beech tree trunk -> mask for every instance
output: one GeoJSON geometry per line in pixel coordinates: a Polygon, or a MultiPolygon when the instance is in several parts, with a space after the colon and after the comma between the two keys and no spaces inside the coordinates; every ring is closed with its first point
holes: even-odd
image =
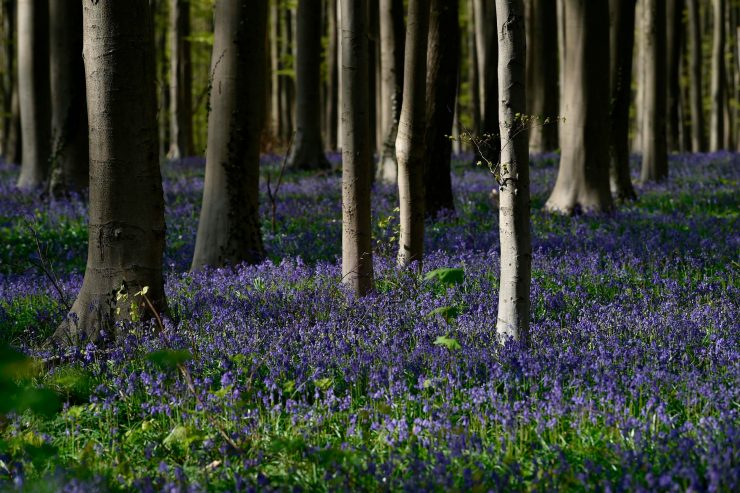
{"type": "Polygon", "coordinates": [[[645,0],[643,8],[644,22],[643,27],[645,46],[643,63],[645,64],[645,76],[644,83],[645,95],[642,131],[642,143],[643,155],[641,177],[642,182],[666,180],[668,173],[667,148],[666,131],[667,98],[666,85],[666,9],[664,0],[645,0]]]}
{"type": "Polygon", "coordinates": [[[342,127],[343,131],[342,192],[342,281],[358,296],[365,296],[373,287],[373,275],[370,189],[372,176],[372,154],[369,136],[371,131],[369,113],[370,90],[369,86],[367,24],[367,0],[342,0],[342,51],[341,55],[342,75],[342,127]]]}
{"type": "Polygon", "coordinates": [[[321,15],[320,0],[299,0],[297,15],[296,80],[296,136],[288,162],[289,168],[312,170],[329,168],[329,164],[325,156],[321,135],[320,110],[320,73],[321,51],[321,15]]]}
{"type": "Polygon", "coordinates": [[[269,9],[269,26],[270,52],[269,56],[270,64],[270,74],[271,78],[270,83],[270,130],[273,138],[279,141],[280,137],[280,77],[278,73],[280,69],[279,62],[280,53],[279,48],[279,20],[280,20],[277,2],[271,2],[269,9]]]}
{"type": "Polygon", "coordinates": [[[609,144],[609,11],[607,2],[588,0],[564,0],[564,21],[567,28],[564,80],[564,107],[562,116],[567,120],[561,125],[561,161],[555,186],[545,206],[547,210],[570,214],[580,211],[607,211],[613,208],[609,185],[609,153],[605,152],[609,144]]]}
{"type": "Polygon", "coordinates": [[[5,62],[5,69],[2,80],[3,92],[2,110],[3,114],[2,139],[2,154],[6,161],[15,164],[20,164],[22,156],[19,101],[18,94],[16,48],[16,23],[17,17],[15,0],[2,0],[3,16],[3,32],[5,36],[4,45],[2,49],[5,62]]]}
{"type": "MultiPolygon", "coordinates": [[[[480,97],[480,77],[478,63],[478,50],[475,33],[475,29],[468,29],[467,41],[470,55],[468,76],[470,85],[472,120],[473,129],[469,129],[475,137],[480,136],[482,125],[482,109],[480,97]]],[[[467,5],[470,20],[470,24],[474,26],[476,21],[473,0],[468,0],[467,5]]]]}
{"type": "Polygon", "coordinates": [[[717,151],[725,148],[725,120],[724,116],[727,93],[726,88],[725,43],[726,36],[724,19],[725,5],[725,0],[713,0],[712,4],[713,10],[713,39],[711,89],[712,104],[711,109],[710,132],[710,138],[709,151],[717,151]]]}
{"type": "Polygon", "coordinates": [[[427,216],[433,217],[442,210],[454,210],[451,177],[452,129],[457,89],[460,48],[459,5],[458,0],[431,0],[427,60],[426,91],[426,116],[425,147],[426,151],[425,164],[425,212],[427,216]]]}
{"type": "Polygon", "coordinates": [[[172,0],[170,14],[171,36],[170,41],[171,57],[170,80],[170,145],[168,157],[177,160],[195,154],[193,146],[192,101],[192,73],[190,31],[190,0],[172,0]]]}
{"type": "Polygon", "coordinates": [[[680,89],[681,65],[681,57],[683,42],[683,22],[684,0],[667,0],[667,56],[668,64],[667,73],[668,83],[667,87],[668,123],[667,140],[668,150],[677,152],[681,150],[681,123],[680,118],[681,112],[681,93],[680,89]]]}
{"type": "MultiPolygon", "coordinates": [[[[280,117],[280,135],[283,141],[287,142],[293,139],[294,125],[295,82],[294,77],[286,73],[280,77],[280,106],[281,110],[280,117]]],[[[279,26],[280,26],[281,57],[280,70],[286,71],[291,70],[295,73],[295,59],[290,66],[287,62],[293,58],[293,33],[292,10],[284,6],[277,11],[282,13],[279,26]]]]}
{"type": "Polygon", "coordinates": [[[702,41],[701,20],[698,0],[688,0],[689,26],[689,34],[691,46],[690,75],[690,83],[692,146],[692,152],[702,152],[706,150],[706,138],[702,97],[702,89],[703,85],[702,78],[702,52],[701,45],[702,41]]]}
{"type": "Polygon", "coordinates": [[[404,267],[416,261],[420,270],[423,257],[424,223],[424,172],[426,113],[426,64],[430,7],[429,0],[410,0],[407,20],[403,96],[403,101],[396,143],[400,212],[400,240],[398,256],[398,265],[404,267]]]}
{"type": "Polygon", "coordinates": [[[49,0],[50,17],[55,20],[51,23],[50,36],[50,58],[52,118],[52,173],[50,187],[51,193],[55,196],[87,188],[89,180],[89,152],[85,72],[82,54],[83,41],[82,4],[77,2],[71,3],[66,0],[49,0]]]}
{"type": "Polygon", "coordinates": [[[103,331],[110,333],[116,320],[147,319],[167,311],[162,274],[162,261],[165,237],[164,204],[157,148],[156,96],[153,22],[148,0],[100,0],[96,2],[84,2],[83,36],[90,133],[90,189],[88,258],[83,284],[67,321],[60,325],[53,338],[59,344],[77,344],[84,339],[98,340],[103,331]],[[147,298],[158,314],[152,313],[143,295],[139,294],[146,286],[147,298]]]}
{"type": "Polygon", "coordinates": [[[338,60],[339,56],[337,16],[337,7],[336,0],[329,0],[327,13],[328,19],[328,34],[329,38],[327,58],[327,64],[328,78],[327,82],[326,119],[325,125],[326,133],[326,148],[333,151],[337,149],[338,111],[338,100],[339,80],[338,73],[339,67],[338,60]]]}
{"type": "Polygon", "coordinates": [[[16,186],[24,189],[37,188],[45,184],[49,174],[49,162],[51,146],[51,119],[49,57],[49,12],[48,1],[41,0],[18,0],[17,6],[18,22],[18,76],[23,150],[21,172],[16,186]]]}
{"type": "Polygon", "coordinates": [[[264,91],[266,64],[266,50],[267,0],[217,0],[215,15],[216,28],[212,60],[213,86],[220,89],[211,92],[204,194],[192,266],[192,271],[208,266],[234,265],[244,262],[255,264],[264,258],[259,215],[259,168],[260,138],[265,107],[264,91]]]}
{"type": "Polygon", "coordinates": [[[379,22],[380,30],[381,100],[380,104],[381,124],[383,131],[383,148],[380,158],[378,169],[378,179],[387,183],[396,183],[397,175],[396,140],[400,116],[403,90],[404,46],[405,39],[403,14],[403,0],[380,0],[379,22]]]}
{"type": "Polygon", "coordinates": [[[500,159],[501,141],[499,132],[498,81],[496,68],[498,63],[498,55],[497,38],[493,26],[497,26],[496,15],[496,9],[494,0],[476,0],[475,6],[481,4],[481,7],[476,8],[476,44],[483,43],[483,53],[478,52],[479,69],[479,75],[482,86],[481,105],[482,110],[481,121],[480,149],[488,160],[496,162],[500,159]],[[482,36],[478,34],[482,30],[482,36]]]}
{"type": "Polygon", "coordinates": [[[536,117],[530,129],[530,151],[536,153],[552,151],[558,148],[558,131],[557,119],[559,106],[558,95],[558,68],[557,51],[553,49],[557,44],[557,4],[552,0],[527,0],[527,77],[528,97],[526,114],[536,117]]]}
{"type": "Polygon", "coordinates": [[[611,122],[610,145],[610,181],[611,191],[618,200],[634,200],[636,196],[631,180],[629,162],[629,110],[631,99],[631,92],[635,22],[635,0],[610,0],[610,16],[612,20],[610,31],[611,36],[610,49],[610,72],[611,94],[610,117],[611,122]]]}

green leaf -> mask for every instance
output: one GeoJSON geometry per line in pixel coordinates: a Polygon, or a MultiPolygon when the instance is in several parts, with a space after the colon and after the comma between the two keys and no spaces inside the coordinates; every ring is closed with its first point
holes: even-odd
{"type": "Polygon", "coordinates": [[[193,443],[202,440],[203,434],[191,428],[179,424],[178,426],[174,427],[168,435],[163,441],[163,445],[169,448],[173,448],[175,447],[185,449],[193,443]]]}
{"type": "Polygon", "coordinates": [[[150,353],[145,357],[148,361],[163,369],[174,369],[178,366],[192,359],[192,355],[189,350],[182,349],[184,350],[161,350],[150,353]]]}
{"type": "Polygon", "coordinates": [[[441,268],[428,272],[423,279],[430,281],[436,280],[445,285],[449,286],[457,284],[461,284],[464,280],[464,270],[461,268],[441,268]]]}
{"type": "Polygon", "coordinates": [[[463,347],[453,338],[445,336],[440,336],[435,339],[434,344],[439,346],[443,346],[447,348],[447,349],[451,351],[455,350],[459,350],[463,347]]]}
{"type": "Polygon", "coordinates": [[[329,378],[322,378],[314,381],[315,386],[321,390],[325,391],[329,389],[333,384],[333,379],[329,378]]]}
{"type": "Polygon", "coordinates": [[[432,317],[436,315],[440,315],[447,321],[455,318],[460,315],[461,311],[461,307],[457,306],[443,306],[435,309],[428,313],[427,316],[432,317]]]}
{"type": "Polygon", "coordinates": [[[7,399],[3,399],[4,405],[0,407],[0,410],[10,410],[18,413],[30,410],[37,414],[47,417],[52,416],[60,410],[61,406],[59,398],[55,392],[45,388],[34,388],[29,387],[25,388],[19,388],[18,392],[7,399]]]}
{"type": "Polygon", "coordinates": [[[92,392],[93,386],[93,382],[90,376],[84,371],[78,368],[70,367],[59,369],[52,377],[49,382],[49,386],[54,390],[64,395],[70,395],[75,397],[76,399],[86,401],[92,392]]]}

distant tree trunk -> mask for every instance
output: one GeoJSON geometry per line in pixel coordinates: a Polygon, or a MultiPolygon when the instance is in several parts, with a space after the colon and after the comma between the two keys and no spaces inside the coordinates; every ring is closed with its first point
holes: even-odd
{"type": "Polygon", "coordinates": [[[590,0],[564,0],[564,21],[567,28],[564,86],[565,91],[563,117],[567,118],[561,128],[561,145],[562,153],[558,175],[555,186],[545,206],[548,210],[571,214],[579,210],[607,211],[613,208],[609,185],[609,153],[605,151],[609,144],[609,11],[607,3],[590,0]]]}
{"type": "Polygon", "coordinates": [[[403,267],[418,260],[420,269],[423,256],[424,222],[424,138],[426,122],[426,65],[429,19],[429,0],[410,0],[407,20],[403,96],[403,101],[396,143],[400,212],[400,242],[398,256],[398,264],[403,267]]]}
{"type": "Polygon", "coordinates": [[[271,2],[269,13],[270,64],[270,118],[271,126],[270,130],[273,138],[280,140],[280,77],[278,71],[280,70],[279,59],[280,55],[279,46],[279,12],[277,2],[271,2]]]}
{"type": "Polygon", "coordinates": [[[527,0],[528,13],[527,36],[527,78],[528,96],[526,114],[537,117],[530,129],[530,151],[536,153],[552,151],[558,148],[557,116],[558,110],[558,68],[557,51],[553,49],[557,44],[557,16],[556,3],[552,0],[527,0]],[[549,118],[549,123],[544,122],[549,118]]]}
{"type": "Polygon", "coordinates": [[[480,83],[483,87],[481,99],[482,114],[481,119],[481,132],[482,143],[480,147],[486,158],[494,162],[498,161],[500,156],[501,142],[499,133],[498,81],[496,68],[498,57],[497,36],[492,26],[497,26],[495,0],[476,0],[476,6],[480,3],[481,7],[476,9],[476,40],[483,43],[483,53],[478,52],[478,61],[483,64],[479,66],[480,83]],[[478,33],[482,29],[482,39],[478,33]],[[483,25],[479,30],[478,25],[483,25]]]}
{"type": "Polygon", "coordinates": [[[668,66],[667,71],[668,83],[667,87],[668,91],[668,126],[667,139],[669,151],[680,151],[682,146],[680,140],[680,126],[681,102],[680,79],[681,72],[680,68],[683,39],[683,22],[684,0],[668,0],[667,5],[667,54],[668,66]]]}
{"type": "Polygon", "coordinates": [[[3,16],[3,30],[5,37],[3,48],[4,58],[6,63],[2,81],[4,89],[3,94],[2,108],[4,121],[2,128],[3,133],[2,140],[3,146],[2,151],[5,161],[16,164],[20,164],[22,156],[19,101],[18,95],[16,49],[16,0],[2,0],[3,16]]]}
{"type": "Polygon", "coordinates": [[[564,114],[565,100],[565,67],[566,49],[565,42],[566,38],[565,11],[565,0],[556,0],[557,16],[558,30],[557,28],[558,44],[558,83],[559,89],[558,93],[559,109],[558,133],[559,145],[562,152],[563,145],[563,126],[564,122],[562,118],[564,114]]]}
{"type": "Polygon", "coordinates": [[[329,169],[329,164],[325,156],[321,136],[320,113],[320,70],[321,48],[321,17],[320,0],[299,0],[297,15],[296,92],[296,136],[288,162],[289,167],[297,169],[329,169]]]}
{"type": "Polygon", "coordinates": [[[692,134],[692,152],[702,152],[706,150],[706,136],[704,126],[704,120],[702,96],[702,51],[701,47],[702,41],[702,35],[700,26],[701,20],[698,0],[688,0],[689,26],[689,36],[691,44],[690,79],[690,87],[692,134]]]}
{"type": "MultiPolygon", "coordinates": [[[[375,97],[377,88],[377,83],[376,79],[378,70],[379,60],[378,46],[379,42],[379,10],[377,6],[377,2],[373,2],[372,6],[368,3],[366,10],[367,21],[366,19],[368,43],[368,86],[371,100],[376,101],[375,97]]],[[[377,136],[377,129],[379,126],[377,104],[369,105],[370,131],[369,136],[371,144],[371,156],[374,156],[375,150],[382,152],[377,136]]],[[[373,160],[373,172],[374,170],[374,158],[373,160]]]]}
{"type": "Polygon", "coordinates": [[[338,98],[337,93],[339,89],[338,74],[338,42],[337,9],[336,0],[328,0],[328,32],[329,38],[327,58],[327,64],[328,78],[327,82],[326,119],[325,125],[326,131],[326,148],[333,151],[337,149],[338,109],[338,98]]]}
{"type": "Polygon", "coordinates": [[[382,181],[388,183],[396,183],[397,177],[396,141],[403,91],[403,83],[404,45],[405,39],[403,14],[403,0],[380,0],[380,10],[379,14],[380,34],[381,96],[381,125],[384,130],[383,148],[378,167],[378,178],[382,181]]]}
{"type": "Polygon", "coordinates": [[[643,11],[644,19],[643,31],[645,35],[645,49],[644,53],[645,73],[645,94],[642,139],[643,155],[641,177],[642,182],[666,180],[668,173],[667,148],[666,135],[666,105],[667,101],[666,84],[666,10],[664,0],[645,0],[643,11]]]}
{"type": "Polygon", "coordinates": [[[508,144],[502,147],[502,167],[500,179],[502,183],[500,194],[499,222],[501,257],[501,264],[497,325],[497,332],[500,337],[509,337],[529,344],[529,322],[532,249],[531,244],[530,219],[529,166],[528,134],[522,130],[522,121],[516,118],[516,114],[525,114],[526,104],[526,39],[523,0],[496,0],[499,62],[498,66],[500,111],[499,115],[502,140],[508,144]]]}
{"type": "Polygon", "coordinates": [[[629,163],[629,109],[631,98],[631,91],[635,22],[635,0],[610,0],[610,16],[612,20],[610,31],[611,35],[610,50],[610,72],[611,94],[610,117],[611,122],[610,157],[610,179],[611,191],[618,200],[634,200],[636,195],[631,181],[629,163]]]}
{"type": "MultiPolygon", "coordinates": [[[[472,27],[475,38],[476,51],[475,52],[478,77],[478,82],[481,122],[485,120],[486,98],[486,74],[495,70],[496,65],[489,66],[486,57],[490,38],[491,26],[488,22],[491,16],[487,15],[487,10],[494,7],[493,0],[473,0],[474,22],[472,27]]],[[[495,112],[499,113],[497,107],[495,112]]]]}
{"type": "Polygon", "coordinates": [[[203,200],[192,266],[192,271],[208,266],[236,265],[241,262],[256,263],[264,259],[264,249],[261,235],[259,215],[259,169],[260,137],[263,123],[265,71],[267,62],[266,51],[267,0],[217,0],[215,15],[216,28],[212,60],[213,85],[217,90],[211,92],[206,169],[203,200]]]}
{"type": "Polygon", "coordinates": [[[426,116],[425,147],[426,151],[425,164],[425,211],[427,216],[433,217],[443,209],[454,210],[454,205],[451,180],[452,127],[457,89],[460,49],[459,5],[458,0],[431,0],[427,60],[426,91],[426,116]]]}
{"type": "Polygon", "coordinates": [[[192,73],[190,31],[190,0],[172,0],[170,14],[171,36],[170,44],[171,54],[170,85],[170,146],[168,157],[176,160],[194,154],[193,143],[192,108],[192,73]]]}
{"type": "Polygon", "coordinates": [[[50,32],[50,58],[52,114],[52,172],[50,188],[53,195],[58,196],[71,191],[77,191],[87,188],[89,180],[89,154],[87,109],[85,85],[85,72],[82,54],[82,4],[77,2],[70,3],[66,0],[51,0],[49,4],[52,21],[50,32]]]}
{"type": "Polygon", "coordinates": [[[166,22],[157,22],[158,17],[166,18],[168,10],[168,0],[160,0],[152,4],[154,23],[155,41],[157,48],[158,79],[157,84],[159,89],[158,94],[158,121],[159,143],[159,158],[161,162],[166,159],[170,146],[170,101],[171,95],[168,80],[169,68],[170,64],[168,58],[167,47],[168,31],[166,22]]]}
{"type": "Polygon", "coordinates": [[[713,0],[712,4],[714,13],[711,91],[712,101],[710,127],[710,151],[717,151],[725,148],[724,136],[725,138],[724,117],[726,92],[725,53],[725,25],[724,20],[725,0],[713,0]]]}
{"type": "MultiPolygon", "coordinates": [[[[280,134],[283,141],[288,142],[293,137],[294,129],[295,78],[285,73],[280,79],[280,102],[281,112],[280,116],[281,128],[280,134]]],[[[292,65],[288,65],[288,61],[293,58],[293,45],[292,12],[287,6],[279,9],[282,13],[280,25],[280,31],[281,49],[280,56],[281,60],[280,67],[281,70],[291,70],[295,73],[295,61],[293,60],[292,65]]]]}
{"type": "Polygon", "coordinates": [[[29,189],[42,186],[48,178],[51,141],[51,117],[49,75],[49,13],[47,1],[27,0],[18,0],[17,8],[18,20],[18,72],[23,151],[21,172],[17,184],[19,188],[29,189]]]}
{"type": "Polygon", "coordinates": [[[343,103],[342,110],[343,131],[342,192],[342,281],[358,296],[365,296],[373,287],[373,275],[370,189],[372,176],[372,156],[369,135],[371,131],[369,115],[369,88],[367,24],[367,0],[342,0],[342,51],[341,55],[343,103]]]}
{"type": "Polygon", "coordinates": [[[157,137],[154,39],[152,17],[148,0],[101,0],[96,2],[84,2],[84,53],[90,124],[90,193],[88,258],[82,288],[71,310],[71,317],[58,328],[52,340],[64,345],[78,343],[85,337],[95,342],[103,331],[114,330],[114,321],[131,319],[133,315],[145,319],[167,311],[162,272],[162,261],[165,237],[164,206],[160,169],[157,159],[157,137]],[[136,294],[146,287],[146,297],[158,313],[152,313],[143,296],[136,294]],[[122,289],[127,298],[116,300],[116,292],[122,289]]]}
{"type": "MultiPolygon", "coordinates": [[[[475,33],[475,28],[468,29],[467,41],[469,46],[469,53],[470,55],[468,76],[470,85],[471,102],[472,110],[472,122],[473,128],[470,130],[474,136],[480,136],[482,125],[482,109],[480,97],[480,80],[478,62],[478,51],[475,33]]],[[[475,12],[473,0],[468,0],[468,10],[471,26],[475,26],[475,12]]]]}

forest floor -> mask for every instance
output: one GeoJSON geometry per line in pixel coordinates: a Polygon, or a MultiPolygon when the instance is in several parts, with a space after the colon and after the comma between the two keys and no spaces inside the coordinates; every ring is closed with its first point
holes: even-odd
{"type": "MultiPolygon", "coordinates": [[[[457,210],[427,224],[424,274],[394,268],[397,222],[395,187],[376,185],[373,194],[376,293],[355,300],[340,287],[340,177],[335,172],[321,176],[288,176],[277,199],[276,230],[272,231],[265,179],[262,184],[265,245],[271,259],[259,266],[188,273],[203,185],[203,160],[167,164],[164,171],[167,212],[166,287],[171,317],[161,332],[146,324],[132,324],[123,343],[106,352],[90,344],[66,353],[51,371],[7,347],[38,357],[49,357],[35,349],[56,327],[81,284],[87,247],[85,200],[76,199],[53,201],[14,189],[18,168],[0,163],[0,347],[0,390],[7,393],[0,405],[0,490],[28,487],[31,491],[167,491],[304,489],[309,490],[594,490],[737,491],[740,487],[740,192],[740,154],[672,155],[668,184],[638,187],[639,201],[608,215],[557,216],[541,211],[555,177],[557,156],[539,156],[532,163],[533,224],[532,347],[525,350],[513,342],[500,347],[494,338],[499,264],[497,214],[489,197],[493,181],[488,172],[469,166],[469,156],[456,159],[453,182],[457,210]],[[56,289],[39,264],[58,278],[56,289]],[[460,269],[445,277],[436,269],[460,269]]],[[[275,181],[281,160],[265,158],[263,173],[275,181]]]]}

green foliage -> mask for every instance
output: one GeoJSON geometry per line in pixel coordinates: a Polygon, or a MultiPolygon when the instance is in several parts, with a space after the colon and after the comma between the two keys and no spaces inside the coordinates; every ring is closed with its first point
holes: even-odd
{"type": "Polygon", "coordinates": [[[462,349],[462,347],[456,339],[445,336],[440,336],[435,339],[434,344],[440,346],[444,347],[451,351],[454,351],[462,349]]]}
{"type": "Polygon", "coordinates": [[[191,351],[182,349],[183,350],[160,350],[152,352],[146,355],[146,360],[158,367],[167,370],[172,370],[192,359],[191,351]]]}
{"type": "Polygon", "coordinates": [[[428,281],[435,281],[445,286],[452,286],[463,283],[465,276],[464,269],[460,268],[441,268],[428,272],[423,278],[428,281]]]}
{"type": "Polygon", "coordinates": [[[37,361],[3,344],[0,348],[0,393],[3,397],[0,401],[0,415],[11,413],[22,413],[28,411],[44,416],[52,416],[59,410],[61,402],[56,393],[47,388],[33,385],[32,380],[41,373],[42,365],[37,361]]]}

